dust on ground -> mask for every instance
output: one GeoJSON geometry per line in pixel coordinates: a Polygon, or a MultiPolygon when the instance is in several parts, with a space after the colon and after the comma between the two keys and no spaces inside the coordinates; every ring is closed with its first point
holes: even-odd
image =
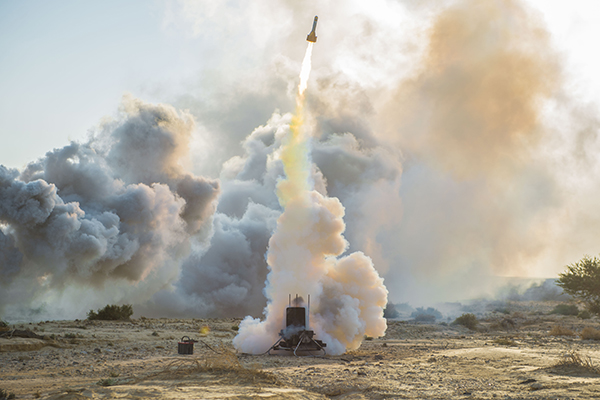
{"type": "Polygon", "coordinates": [[[250,355],[236,353],[231,344],[240,319],[161,319],[141,318],[128,321],[48,321],[11,327],[32,331],[43,338],[0,338],[0,390],[13,393],[16,399],[36,398],[47,399],[197,399],[201,398],[220,399],[503,399],[600,399],[600,349],[597,340],[584,340],[578,334],[585,327],[600,328],[597,318],[582,320],[574,316],[549,315],[551,305],[521,302],[510,307],[514,312],[491,312],[482,317],[477,332],[444,323],[423,324],[412,321],[389,321],[385,337],[365,340],[359,349],[339,356],[295,357],[288,355],[250,355]],[[177,355],[177,343],[184,335],[196,339],[193,355],[177,355]],[[549,334],[555,326],[561,326],[563,335],[557,336],[549,334]]]}

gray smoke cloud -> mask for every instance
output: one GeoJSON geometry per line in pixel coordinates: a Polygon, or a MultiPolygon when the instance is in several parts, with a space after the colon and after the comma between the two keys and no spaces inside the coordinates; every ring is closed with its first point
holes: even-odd
{"type": "MultiPolygon", "coordinates": [[[[276,195],[276,183],[284,177],[283,166],[278,155],[293,115],[275,112],[265,124],[258,127],[241,142],[245,154],[233,157],[224,163],[220,178],[222,191],[214,218],[213,233],[208,250],[194,252],[184,263],[181,278],[175,290],[158,293],[149,304],[138,308],[143,315],[164,314],[187,316],[259,316],[267,303],[263,292],[268,269],[265,257],[267,246],[282,210],[276,195]]],[[[353,243],[348,252],[366,248],[376,257],[380,255],[371,231],[365,228],[365,214],[370,217],[376,214],[367,210],[370,202],[361,200],[380,192],[392,191],[399,184],[400,164],[397,156],[381,147],[365,148],[352,133],[336,134],[331,133],[313,141],[313,158],[312,179],[315,183],[315,190],[325,195],[329,190],[333,190],[345,206],[348,226],[354,226],[353,243]],[[330,178],[326,180],[325,171],[330,178]]],[[[380,219],[394,220],[382,209],[380,219]]],[[[389,201],[378,198],[372,202],[389,201]]]]}
{"type": "Polygon", "coordinates": [[[194,123],[190,115],[165,105],[151,105],[126,96],[119,117],[101,127],[87,143],[74,143],[52,151],[20,172],[0,166],[0,210],[2,258],[0,273],[4,278],[1,283],[0,305],[3,309],[15,305],[20,307],[60,295],[69,286],[88,288],[91,294],[72,307],[78,311],[101,300],[139,302],[149,298],[153,293],[175,281],[193,242],[203,243],[209,237],[215,201],[219,192],[218,182],[189,174],[180,163],[182,156],[186,154],[194,123]],[[109,281],[123,291],[116,296],[106,286],[109,281]]]}

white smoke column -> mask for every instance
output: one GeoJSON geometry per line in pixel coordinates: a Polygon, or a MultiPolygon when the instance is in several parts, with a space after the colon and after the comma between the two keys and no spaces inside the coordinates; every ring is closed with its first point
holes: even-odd
{"type": "Polygon", "coordinates": [[[280,154],[286,176],[277,186],[277,194],[284,211],[278,220],[276,231],[270,239],[267,260],[270,271],[267,277],[265,292],[268,301],[264,313],[266,317],[264,321],[247,316],[240,325],[240,330],[232,344],[242,352],[257,354],[265,352],[277,340],[279,331],[284,327],[284,316],[289,294],[312,295],[310,323],[317,336],[326,343],[328,354],[342,354],[348,349],[354,349],[359,346],[365,334],[376,337],[384,334],[387,326],[382,312],[387,302],[387,291],[373,265],[370,258],[359,252],[337,259],[349,246],[342,234],[345,228],[343,220],[344,208],[338,199],[326,197],[314,190],[311,178],[310,139],[303,129],[303,112],[304,96],[311,68],[311,56],[313,44],[309,43],[302,66],[296,112],[289,127],[289,132],[280,154]]]}

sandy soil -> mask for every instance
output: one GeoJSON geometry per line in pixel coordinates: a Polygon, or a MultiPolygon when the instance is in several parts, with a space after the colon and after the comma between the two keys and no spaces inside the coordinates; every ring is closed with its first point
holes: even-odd
{"type": "Polygon", "coordinates": [[[328,399],[600,399],[600,342],[582,339],[578,336],[556,336],[548,334],[555,325],[578,332],[587,326],[600,328],[597,318],[584,321],[572,316],[547,315],[551,305],[521,304],[510,307],[523,310],[505,314],[494,312],[481,319],[478,332],[442,323],[424,324],[411,321],[390,321],[385,337],[364,341],[359,349],[340,356],[304,357],[236,354],[230,345],[239,319],[157,319],[141,318],[125,322],[93,321],[53,321],[19,325],[14,328],[32,330],[45,339],[12,338],[0,340],[0,389],[14,393],[16,398],[69,399],[231,399],[328,399]],[[195,346],[193,355],[177,355],[177,342],[184,335],[200,340],[195,346]],[[211,329],[206,335],[200,332],[205,325],[211,329]]]}

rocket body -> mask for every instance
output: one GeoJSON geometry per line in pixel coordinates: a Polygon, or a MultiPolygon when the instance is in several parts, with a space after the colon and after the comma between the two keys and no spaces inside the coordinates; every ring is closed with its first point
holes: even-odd
{"type": "Polygon", "coordinates": [[[307,41],[311,42],[316,43],[317,39],[316,32],[316,27],[318,19],[318,16],[315,16],[313,23],[312,29],[311,31],[307,37],[307,41]]]}

